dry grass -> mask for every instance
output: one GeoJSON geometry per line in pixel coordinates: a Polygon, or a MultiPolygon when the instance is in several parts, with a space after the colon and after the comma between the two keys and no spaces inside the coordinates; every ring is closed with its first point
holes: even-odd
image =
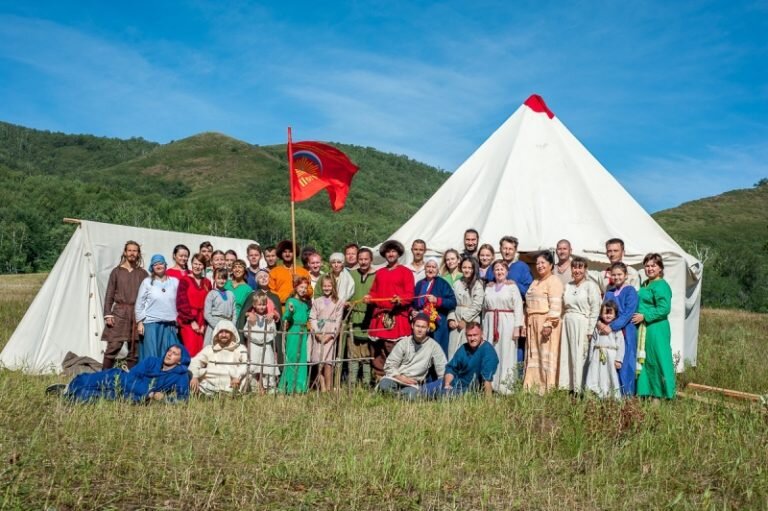
{"type": "MultiPolygon", "coordinates": [[[[43,395],[42,389],[53,377],[39,378],[3,370],[0,383],[0,509],[395,509],[604,509],[609,508],[768,509],[768,422],[762,409],[735,410],[682,399],[659,405],[635,400],[621,403],[574,399],[562,393],[541,397],[520,393],[508,398],[470,398],[447,402],[404,403],[360,390],[330,395],[243,397],[238,399],[196,400],[181,406],[138,406],[108,402],[74,407],[43,395]]],[[[744,382],[740,389],[766,393],[764,370],[753,375],[751,358],[741,366],[717,354],[747,348],[753,359],[767,359],[760,335],[766,330],[765,316],[706,310],[703,318],[699,368],[685,376],[704,383],[744,382]]],[[[32,296],[0,307],[0,344],[4,343],[32,296]]]]}

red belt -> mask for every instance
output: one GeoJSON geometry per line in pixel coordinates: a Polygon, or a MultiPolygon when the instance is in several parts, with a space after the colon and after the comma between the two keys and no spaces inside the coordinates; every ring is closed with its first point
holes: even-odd
{"type": "Polygon", "coordinates": [[[490,312],[493,313],[493,341],[494,343],[498,342],[500,336],[498,327],[499,323],[499,313],[514,313],[514,310],[504,309],[486,309],[486,312],[490,312]]]}

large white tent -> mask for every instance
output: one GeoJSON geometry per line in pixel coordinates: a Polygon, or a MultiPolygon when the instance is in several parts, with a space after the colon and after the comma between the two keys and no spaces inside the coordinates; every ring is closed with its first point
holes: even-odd
{"type": "Polygon", "coordinates": [[[81,221],[26,313],[0,355],[0,365],[10,369],[19,369],[32,373],[59,372],[66,352],[89,356],[101,361],[105,344],[100,340],[104,326],[103,313],[103,301],[110,272],[119,263],[125,241],[134,240],[140,244],[145,264],[154,253],[162,253],[171,264],[173,246],[185,243],[193,253],[202,241],[210,241],[215,248],[232,249],[243,259],[246,254],[246,247],[254,241],[132,227],[86,221],[81,221]]]}
{"type": "Polygon", "coordinates": [[[673,354],[680,359],[677,370],[683,370],[683,360],[695,365],[697,350],[702,264],[678,245],[591,154],[549,109],[540,96],[534,95],[529,98],[464,162],[419,211],[390,237],[404,243],[407,249],[416,238],[425,240],[430,254],[440,255],[449,248],[462,249],[464,229],[473,228],[479,231],[481,243],[490,243],[497,248],[501,236],[512,235],[520,239],[519,252],[526,253],[554,248],[558,240],[565,238],[571,241],[575,254],[588,258],[591,269],[604,268],[608,262],[604,254],[606,239],[617,237],[625,241],[626,253],[625,262],[641,270],[643,256],[650,252],[661,253],[665,264],[665,277],[673,289],[672,311],[670,316],[673,354]]]}

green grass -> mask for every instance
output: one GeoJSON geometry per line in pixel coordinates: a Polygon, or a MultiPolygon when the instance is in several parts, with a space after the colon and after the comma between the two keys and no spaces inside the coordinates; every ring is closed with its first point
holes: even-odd
{"type": "MultiPolygon", "coordinates": [[[[578,401],[559,393],[541,397],[520,392],[509,398],[471,398],[447,402],[405,403],[360,390],[329,395],[241,397],[237,399],[195,400],[183,406],[137,406],[110,402],[73,406],[43,395],[43,388],[57,377],[35,377],[2,370],[0,374],[0,509],[393,509],[763,509],[768,507],[768,419],[758,406],[739,410],[682,399],[667,403],[578,401]]],[[[704,310],[698,369],[686,371],[684,379],[761,393],[768,392],[765,372],[759,364],[767,358],[764,336],[768,322],[765,315],[704,310]]],[[[41,278],[9,294],[8,277],[1,277],[0,345],[4,344],[41,278]]]]}

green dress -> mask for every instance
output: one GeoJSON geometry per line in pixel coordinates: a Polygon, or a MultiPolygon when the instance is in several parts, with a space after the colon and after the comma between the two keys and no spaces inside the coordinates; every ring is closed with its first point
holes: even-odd
{"type": "MultiPolygon", "coordinates": [[[[288,331],[286,335],[285,354],[285,363],[289,364],[294,363],[307,364],[307,323],[309,319],[309,308],[306,303],[294,297],[289,297],[286,302],[282,319],[288,322],[288,331]]],[[[308,386],[307,366],[285,366],[278,386],[280,391],[287,394],[307,392],[308,386]]]]}
{"type": "Polygon", "coordinates": [[[232,281],[228,280],[224,287],[225,289],[233,292],[235,299],[235,318],[238,318],[243,305],[248,297],[254,290],[244,282],[240,283],[237,287],[234,286],[232,281]]]}
{"type": "Polygon", "coordinates": [[[670,313],[672,293],[671,288],[665,280],[660,278],[643,283],[638,293],[639,299],[638,312],[644,316],[645,336],[645,362],[637,380],[637,395],[671,399],[675,397],[675,371],[671,347],[671,335],[670,326],[667,318],[670,313]]]}

